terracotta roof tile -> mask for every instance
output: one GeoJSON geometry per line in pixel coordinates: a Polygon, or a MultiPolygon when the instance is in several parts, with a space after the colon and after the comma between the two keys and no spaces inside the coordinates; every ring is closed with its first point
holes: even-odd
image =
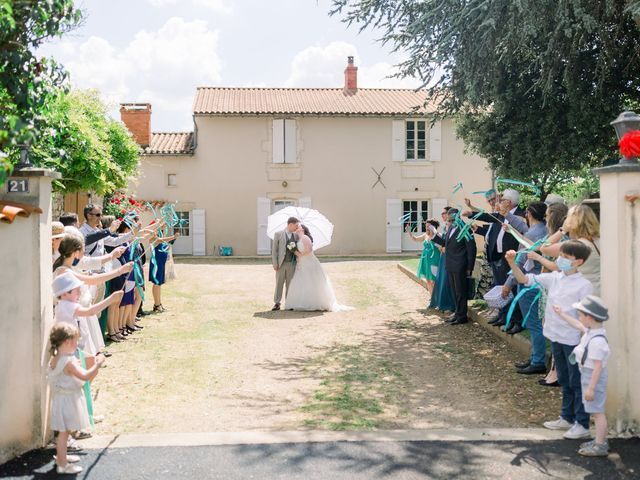
{"type": "Polygon", "coordinates": [[[178,155],[183,154],[189,154],[193,153],[193,132],[156,132],[152,133],[150,145],[145,150],[145,154],[162,154],[169,155],[174,154],[178,155]]]}
{"type": "Polygon", "coordinates": [[[12,202],[0,202],[0,222],[9,224],[13,223],[14,219],[18,216],[27,218],[33,213],[42,213],[42,209],[35,207],[23,204],[12,202]]]}
{"type": "Polygon", "coordinates": [[[427,97],[426,92],[407,89],[358,89],[356,93],[348,94],[340,88],[243,88],[199,87],[193,104],[193,113],[197,115],[270,115],[289,114],[293,115],[376,116],[408,115],[418,113],[429,113],[435,111],[434,102],[430,100],[424,108],[427,97]]]}

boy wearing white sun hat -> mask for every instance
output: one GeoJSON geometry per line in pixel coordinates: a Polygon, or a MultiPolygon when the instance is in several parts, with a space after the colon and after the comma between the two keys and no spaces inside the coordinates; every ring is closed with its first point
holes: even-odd
{"type": "Polygon", "coordinates": [[[599,297],[589,295],[580,302],[571,306],[578,311],[579,318],[578,320],[562,311],[559,306],[554,305],[554,310],[563,319],[583,332],[580,343],[574,348],[571,361],[578,364],[580,370],[583,401],[585,411],[593,416],[596,428],[596,439],[581,445],[578,453],[585,456],[608,456],[607,422],[604,410],[608,375],[607,368],[607,362],[610,352],[605,330],[602,325],[609,317],[607,308],[599,297]]]}

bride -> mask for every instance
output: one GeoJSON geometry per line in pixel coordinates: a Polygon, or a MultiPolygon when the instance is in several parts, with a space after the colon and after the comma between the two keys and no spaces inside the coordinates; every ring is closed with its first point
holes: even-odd
{"type": "Polygon", "coordinates": [[[285,308],[289,310],[312,311],[343,311],[353,309],[338,304],[332,286],[319,261],[313,252],[313,241],[308,228],[300,223],[296,232],[298,240],[295,253],[296,259],[296,269],[287,293],[285,308]]]}

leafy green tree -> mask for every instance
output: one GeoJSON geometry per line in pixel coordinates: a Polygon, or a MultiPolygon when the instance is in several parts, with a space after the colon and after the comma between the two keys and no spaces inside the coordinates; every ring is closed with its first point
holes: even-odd
{"type": "Polygon", "coordinates": [[[82,18],[81,11],[74,6],[73,0],[0,0],[0,154],[0,186],[19,158],[19,144],[30,144],[46,125],[44,121],[53,101],[65,85],[66,73],[54,60],[37,57],[35,51],[42,43],[51,38],[59,36],[78,26],[82,18]]]}
{"type": "Polygon", "coordinates": [[[137,173],[140,149],[125,125],[108,117],[107,108],[101,100],[97,91],[77,91],[59,95],[52,103],[52,108],[46,120],[48,127],[35,141],[32,147],[32,157],[37,164],[54,169],[61,173],[63,178],[53,186],[56,190],[73,191],[94,191],[101,195],[126,186],[128,180],[137,173]]]}
{"type": "Polygon", "coordinates": [[[486,157],[498,174],[536,182],[542,189],[544,194],[570,178],[584,165],[594,165],[613,154],[615,138],[609,124],[625,106],[640,99],[640,29],[633,16],[640,2],[620,0],[604,2],[597,0],[481,0],[462,2],[455,0],[334,0],[333,14],[343,14],[345,22],[381,31],[381,41],[408,54],[408,59],[399,65],[398,76],[418,77],[432,96],[440,100],[438,115],[458,115],[460,119],[459,133],[471,148],[486,157]]]}

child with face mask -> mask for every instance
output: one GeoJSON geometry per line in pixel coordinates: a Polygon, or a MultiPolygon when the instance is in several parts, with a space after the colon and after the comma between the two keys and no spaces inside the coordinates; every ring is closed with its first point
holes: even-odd
{"type": "Polygon", "coordinates": [[[566,430],[563,437],[567,439],[578,439],[590,437],[589,428],[589,414],[584,411],[579,367],[568,360],[575,347],[580,343],[581,331],[565,321],[554,310],[554,305],[559,305],[563,312],[577,319],[577,313],[573,305],[592,294],[593,286],[577,269],[590,257],[591,249],[579,240],[570,240],[561,244],[560,254],[556,261],[558,271],[538,274],[524,274],[515,261],[516,251],[508,251],[505,257],[512,269],[512,273],[517,282],[529,286],[538,285],[547,291],[547,302],[545,310],[545,321],[542,334],[550,341],[558,375],[558,380],[562,388],[562,405],[560,417],[556,420],[545,422],[544,427],[555,430],[566,430]]]}

